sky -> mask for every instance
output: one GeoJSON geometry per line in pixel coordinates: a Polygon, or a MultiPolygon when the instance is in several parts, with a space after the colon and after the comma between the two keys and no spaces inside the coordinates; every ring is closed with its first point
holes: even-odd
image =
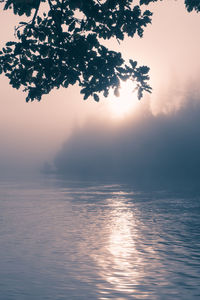
{"type": "MultiPolygon", "coordinates": [[[[106,43],[110,48],[122,52],[124,58],[137,60],[140,65],[146,65],[150,67],[151,84],[153,91],[151,95],[147,95],[139,102],[135,94],[131,92],[130,83],[123,84],[120,99],[111,95],[97,103],[90,99],[84,102],[77,86],[56,90],[43,97],[41,102],[25,103],[25,94],[12,88],[5,77],[1,75],[0,80],[1,89],[0,104],[0,174],[18,174],[26,171],[33,172],[40,170],[46,161],[59,173],[71,174],[82,179],[83,173],[93,177],[111,177],[115,175],[119,178],[153,178],[178,177],[191,178],[198,177],[200,143],[198,138],[200,125],[199,117],[200,107],[198,82],[200,67],[200,37],[199,33],[200,23],[200,15],[195,12],[191,13],[187,12],[182,1],[168,0],[150,6],[154,13],[152,25],[147,26],[143,38],[126,39],[119,44],[115,41],[110,41],[106,43]]],[[[0,10],[0,24],[3,29],[0,34],[0,43],[2,47],[6,41],[13,39],[13,34],[17,19],[9,12],[0,10]]]]}

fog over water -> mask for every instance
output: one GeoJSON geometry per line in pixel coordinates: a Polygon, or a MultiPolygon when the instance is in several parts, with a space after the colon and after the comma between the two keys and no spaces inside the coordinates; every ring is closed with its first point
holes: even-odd
{"type": "Polygon", "coordinates": [[[176,111],[166,114],[153,115],[148,109],[141,110],[135,118],[131,116],[126,122],[120,124],[112,125],[108,122],[89,122],[80,129],[76,129],[56,157],[55,161],[55,165],[57,172],[72,178],[112,178],[125,180],[132,179],[142,181],[177,181],[182,180],[191,181],[200,179],[200,141],[199,137],[200,131],[200,102],[192,97],[188,100],[176,111]]]}
{"type": "MultiPolygon", "coordinates": [[[[151,69],[150,73],[153,90],[152,95],[147,95],[138,103],[135,94],[131,95],[134,105],[124,114],[115,115],[110,99],[102,99],[98,104],[92,100],[83,101],[77,86],[53,91],[39,102],[25,103],[25,94],[10,87],[6,78],[0,76],[0,258],[0,300],[34,300],[38,299],[55,300],[91,299],[96,300],[110,299],[187,300],[200,299],[199,279],[200,275],[200,198],[199,194],[200,166],[200,90],[199,86],[200,54],[200,14],[186,12],[183,1],[162,1],[154,5],[153,24],[145,29],[144,38],[126,39],[120,45],[113,41],[109,42],[110,47],[123,52],[123,57],[138,60],[139,65],[148,65],[151,69]]],[[[16,24],[16,19],[11,13],[0,10],[0,46],[13,38],[13,28],[16,24]]],[[[126,91],[121,100],[128,98],[126,91]]]]}
{"type": "MultiPolygon", "coordinates": [[[[196,87],[199,76],[200,60],[199,61],[200,46],[199,35],[200,19],[197,13],[187,13],[181,0],[152,5],[154,12],[153,23],[145,29],[144,38],[127,39],[120,45],[113,41],[109,42],[110,47],[122,52],[124,57],[136,59],[140,65],[147,64],[151,69],[150,75],[153,94],[141,100],[141,112],[130,111],[130,116],[124,119],[114,120],[108,105],[110,99],[101,99],[100,103],[95,103],[92,99],[84,102],[81,97],[77,86],[66,89],[55,90],[51,94],[44,97],[41,102],[25,103],[25,94],[10,87],[7,79],[1,76],[0,115],[0,174],[18,174],[25,171],[40,170],[45,162],[53,163],[56,156],[57,163],[63,156],[64,162],[71,157],[72,146],[79,142],[80,149],[76,149],[77,155],[71,159],[75,162],[74,170],[78,170],[76,161],[79,154],[79,162],[84,161],[84,141],[89,140],[90,149],[85,152],[87,162],[93,140],[93,147],[96,153],[93,157],[93,172],[96,167],[94,161],[98,158],[104,173],[105,171],[103,165],[111,153],[114,160],[124,158],[124,166],[129,163],[129,157],[133,161],[132,150],[135,158],[141,153],[139,160],[141,167],[136,168],[138,172],[145,166],[151,164],[148,157],[155,163],[157,155],[162,162],[161,167],[169,160],[159,148],[164,144],[166,149],[170,150],[172,162],[174,162],[175,149],[180,152],[184,147],[179,146],[176,137],[184,135],[181,139],[181,143],[188,143],[188,138],[192,139],[190,145],[198,146],[198,142],[195,138],[196,131],[198,131],[197,116],[198,106],[186,104],[185,108],[174,114],[183,102],[189,103],[198,102],[199,91],[196,87]],[[69,137],[67,152],[65,156],[62,146],[69,137]],[[98,155],[97,145],[104,154],[98,155]],[[176,128],[181,127],[174,132],[172,123],[176,128]],[[95,136],[98,131],[99,143],[95,136]],[[164,140],[165,130],[168,136],[164,140]],[[118,151],[114,151],[114,147],[119,147],[118,151]],[[137,144],[138,150],[132,147],[137,144]],[[150,149],[147,156],[147,146],[150,149]],[[173,143],[174,147],[170,146],[169,143],[173,143]],[[169,116],[163,116],[163,112],[169,116]],[[108,149],[111,152],[105,153],[108,149]],[[149,107],[149,113],[147,108],[142,107],[149,107]]],[[[5,29],[1,31],[1,47],[8,40],[13,40],[13,29],[16,24],[16,19],[11,13],[0,10],[0,25],[5,29]]],[[[196,154],[187,149],[187,153],[192,156],[192,166],[196,154]]],[[[137,101],[134,95],[132,101],[137,101]]]]}

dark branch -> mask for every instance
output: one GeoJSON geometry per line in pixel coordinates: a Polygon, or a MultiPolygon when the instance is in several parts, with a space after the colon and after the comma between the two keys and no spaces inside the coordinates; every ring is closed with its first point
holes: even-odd
{"type": "Polygon", "coordinates": [[[35,20],[37,16],[39,9],[41,1],[42,0],[39,0],[38,3],[37,7],[35,11],[35,13],[32,20],[32,26],[35,22],[35,20]]]}

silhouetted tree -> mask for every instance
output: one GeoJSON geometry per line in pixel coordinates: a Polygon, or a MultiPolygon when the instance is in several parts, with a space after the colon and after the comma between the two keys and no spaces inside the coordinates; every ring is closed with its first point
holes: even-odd
{"type": "MultiPolygon", "coordinates": [[[[14,14],[21,16],[24,15],[31,18],[29,21],[20,22],[18,27],[15,28],[16,41],[8,41],[0,53],[0,73],[4,72],[9,79],[12,86],[18,89],[23,85],[24,91],[28,91],[27,101],[36,99],[40,100],[43,94],[48,94],[53,88],[66,87],[78,83],[81,88],[81,92],[86,100],[89,96],[93,96],[95,101],[99,101],[99,94],[101,91],[106,98],[111,87],[117,97],[119,94],[120,80],[124,80],[131,79],[136,83],[138,92],[138,99],[142,97],[144,91],[151,92],[151,88],[148,84],[149,75],[148,77],[149,68],[145,66],[138,67],[136,61],[130,60],[127,65],[119,52],[112,51],[103,45],[103,40],[115,38],[119,41],[123,40],[126,35],[133,37],[136,33],[142,38],[144,29],[151,21],[152,13],[148,10],[142,10],[143,6],[160,0],[140,0],[138,5],[134,5],[134,0],[0,0],[4,6],[4,10],[13,9],[14,14]]],[[[200,0],[185,0],[185,4],[188,10],[200,10],[200,0]]]]}

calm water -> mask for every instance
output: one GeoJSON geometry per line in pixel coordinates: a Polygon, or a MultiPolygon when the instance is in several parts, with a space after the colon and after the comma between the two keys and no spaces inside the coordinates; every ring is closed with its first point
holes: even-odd
{"type": "Polygon", "coordinates": [[[25,300],[98,299],[183,299],[187,300],[200,299],[200,195],[187,192],[154,191],[148,192],[135,189],[129,185],[89,185],[78,183],[73,183],[50,179],[46,179],[39,182],[31,182],[1,181],[0,186],[0,300],[25,300]]]}

